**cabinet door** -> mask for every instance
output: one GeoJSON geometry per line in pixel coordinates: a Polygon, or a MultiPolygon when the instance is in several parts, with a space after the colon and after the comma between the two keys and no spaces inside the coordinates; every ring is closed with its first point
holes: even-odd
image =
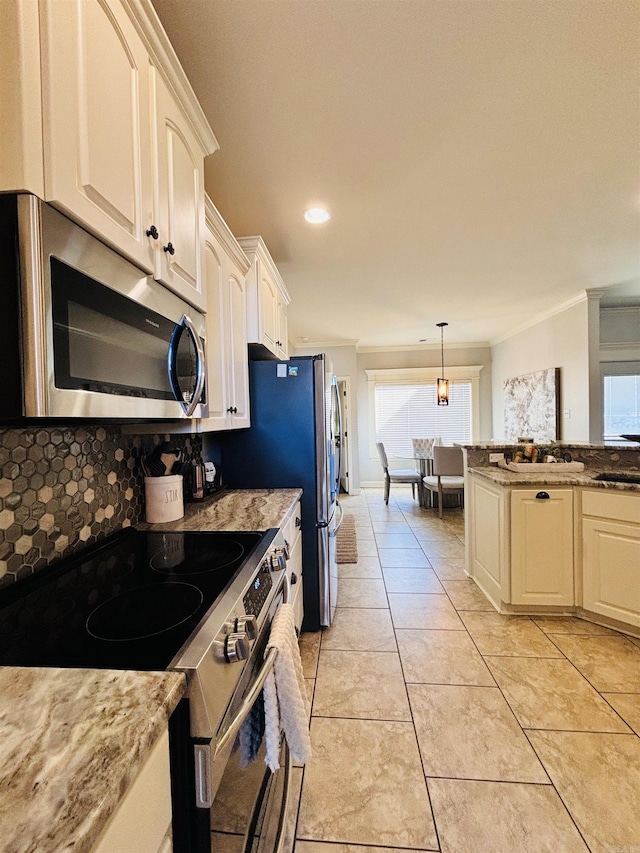
{"type": "Polygon", "coordinates": [[[276,285],[272,280],[262,269],[259,280],[259,292],[260,290],[259,302],[261,315],[260,319],[261,323],[261,340],[256,342],[263,344],[275,354],[277,354],[278,348],[278,298],[276,285]]]}
{"type": "Polygon", "coordinates": [[[500,606],[501,599],[508,597],[508,589],[503,588],[505,552],[504,490],[493,488],[480,478],[473,477],[471,509],[473,516],[471,525],[472,533],[471,551],[472,557],[471,571],[474,578],[483,591],[496,607],[500,606]]]}
{"type": "Polygon", "coordinates": [[[640,626],[640,525],[627,524],[599,519],[585,518],[583,524],[583,605],[584,609],[616,619],[631,625],[640,626]]]}
{"type": "Polygon", "coordinates": [[[166,840],[171,834],[170,825],[172,820],[168,731],[165,731],[155,745],[137,777],[127,791],[107,825],[103,833],[92,849],[92,853],[121,853],[134,850],[138,853],[160,853],[167,849],[166,840]]]}
{"type": "Polygon", "coordinates": [[[152,69],[151,76],[155,113],[156,153],[155,222],[159,235],[156,245],[156,278],[165,284],[200,310],[206,311],[206,291],[203,274],[203,252],[205,228],[203,171],[204,157],[196,138],[188,126],[182,111],[157,69],[152,69]]]}
{"type": "Polygon", "coordinates": [[[511,604],[574,605],[573,554],[573,489],[546,490],[542,488],[529,490],[513,491],[511,497],[511,604]],[[548,498],[536,497],[547,494],[548,498]]]}
{"type": "Polygon", "coordinates": [[[288,343],[288,334],[287,307],[285,301],[278,297],[277,304],[277,354],[279,359],[286,360],[289,358],[288,343]]]}
{"type": "Polygon", "coordinates": [[[204,265],[207,290],[208,309],[206,317],[207,338],[206,342],[207,364],[207,398],[208,418],[201,424],[204,431],[227,430],[229,417],[227,410],[230,405],[229,398],[227,363],[227,332],[225,316],[226,289],[224,278],[223,260],[221,250],[212,234],[207,231],[204,253],[204,265]]]}
{"type": "Polygon", "coordinates": [[[151,223],[152,206],[151,137],[149,106],[148,52],[120,3],[115,0],[45,0],[41,7],[41,38],[43,77],[43,107],[45,151],[45,197],[149,272],[153,271],[154,246],[145,232],[151,223]]]}
{"type": "Polygon", "coordinates": [[[228,345],[229,401],[233,411],[231,415],[231,428],[250,427],[250,412],[247,335],[247,307],[246,280],[238,270],[232,270],[226,279],[228,320],[226,326],[228,345]]]}

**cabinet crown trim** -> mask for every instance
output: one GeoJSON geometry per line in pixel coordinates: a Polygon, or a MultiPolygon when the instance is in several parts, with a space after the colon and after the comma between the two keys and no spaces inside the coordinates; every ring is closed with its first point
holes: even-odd
{"type": "Polygon", "coordinates": [[[150,0],[122,0],[123,6],[143,40],[150,55],[181,107],[206,156],[212,154],[219,149],[219,145],[197,97],[193,89],[150,0]]]}
{"type": "Polygon", "coordinates": [[[205,194],[205,220],[207,226],[232,258],[243,274],[247,273],[251,265],[250,261],[228,226],[208,195],[205,194]]]}
{"type": "Polygon", "coordinates": [[[266,266],[278,289],[286,306],[290,303],[291,299],[281,276],[276,265],[271,256],[268,249],[261,236],[250,236],[238,238],[238,242],[252,262],[257,257],[266,266]]]}

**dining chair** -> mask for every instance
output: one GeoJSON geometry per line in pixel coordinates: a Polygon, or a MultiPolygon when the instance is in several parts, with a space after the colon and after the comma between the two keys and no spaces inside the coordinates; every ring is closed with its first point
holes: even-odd
{"type": "MultiPolygon", "coordinates": [[[[442,438],[438,436],[432,438],[412,438],[413,454],[418,466],[421,476],[421,478],[432,474],[433,446],[442,444],[442,438]]],[[[431,499],[430,494],[423,484],[422,479],[419,486],[419,501],[421,506],[427,508],[431,506],[431,499]]]]}
{"type": "Polygon", "coordinates": [[[438,495],[438,505],[439,517],[442,518],[444,494],[464,494],[463,450],[459,447],[433,445],[432,475],[423,477],[422,482],[424,488],[438,495]]]}
{"type": "Polygon", "coordinates": [[[388,465],[388,460],[383,442],[376,442],[376,446],[385,477],[384,494],[385,505],[389,503],[390,485],[392,482],[399,483],[410,483],[412,487],[412,494],[415,499],[416,493],[416,486],[420,487],[421,479],[421,475],[419,471],[415,469],[395,469],[390,471],[388,465]]]}

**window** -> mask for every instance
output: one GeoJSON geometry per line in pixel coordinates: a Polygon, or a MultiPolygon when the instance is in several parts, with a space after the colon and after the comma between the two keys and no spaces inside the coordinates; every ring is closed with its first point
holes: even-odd
{"type": "Polygon", "coordinates": [[[603,438],[605,442],[619,440],[622,434],[640,435],[640,364],[636,363],[603,364],[603,438]]]}
{"type": "Polygon", "coordinates": [[[445,371],[450,381],[449,406],[438,406],[436,400],[436,377],[441,371],[437,368],[418,368],[399,370],[368,370],[370,411],[370,456],[376,459],[375,442],[382,441],[389,457],[413,457],[412,438],[440,436],[444,444],[463,443],[472,444],[477,427],[479,406],[478,398],[480,366],[449,368],[445,371]]]}

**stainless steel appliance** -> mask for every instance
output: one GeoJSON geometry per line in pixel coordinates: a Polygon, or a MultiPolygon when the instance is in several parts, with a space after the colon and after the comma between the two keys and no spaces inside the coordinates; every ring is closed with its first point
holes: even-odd
{"type": "Polygon", "coordinates": [[[280,532],[142,532],[129,529],[0,592],[0,665],[12,665],[183,671],[187,675],[188,694],[170,720],[174,853],[211,853],[213,832],[236,834],[239,850],[275,853],[282,838],[290,775],[288,750],[283,740],[279,771],[273,774],[259,757],[245,768],[234,749],[238,733],[256,711],[262,688],[278,652],[264,653],[273,616],[288,594],[284,540],[280,532]]]}
{"type": "Polygon", "coordinates": [[[302,488],[302,555],[304,571],[304,630],[311,631],[330,625],[335,609],[338,593],[335,539],[343,515],[338,501],[340,465],[341,425],[340,404],[337,383],[323,353],[315,356],[293,358],[285,362],[255,361],[250,363],[251,428],[219,435],[226,486],[234,488],[302,488]]]}
{"type": "Polygon", "coordinates": [[[0,320],[0,353],[3,364],[3,388],[0,397],[0,421],[6,423],[34,418],[171,418],[200,417],[204,415],[205,358],[204,353],[205,318],[196,310],[59,212],[29,193],[0,195],[0,248],[3,260],[0,275],[3,304],[0,320]]]}

